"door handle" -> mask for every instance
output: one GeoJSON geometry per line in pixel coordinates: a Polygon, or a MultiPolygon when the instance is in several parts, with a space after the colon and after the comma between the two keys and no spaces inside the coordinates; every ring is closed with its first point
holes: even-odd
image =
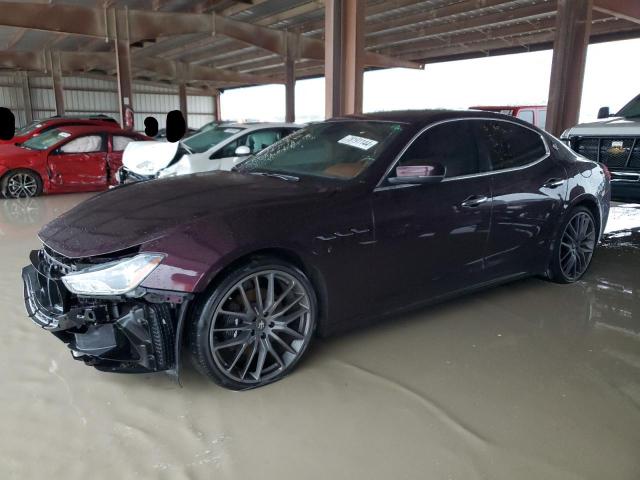
{"type": "Polygon", "coordinates": [[[564,179],[557,178],[554,178],[550,179],[545,183],[543,185],[544,188],[551,188],[549,189],[557,188],[563,185],[565,181],[564,179]]]}
{"type": "Polygon", "coordinates": [[[485,196],[475,195],[477,196],[471,196],[461,203],[461,207],[466,208],[473,208],[477,207],[486,202],[490,199],[489,198],[485,196]]]}

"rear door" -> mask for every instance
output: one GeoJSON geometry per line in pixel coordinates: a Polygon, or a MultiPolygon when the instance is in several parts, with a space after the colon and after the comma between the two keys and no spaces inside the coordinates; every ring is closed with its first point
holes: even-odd
{"type": "Polygon", "coordinates": [[[482,156],[486,156],[491,167],[491,180],[493,197],[492,221],[485,266],[490,277],[499,277],[544,270],[550,242],[562,211],[567,189],[567,174],[563,166],[552,156],[545,140],[535,129],[505,120],[478,120],[476,124],[480,151],[482,156]]]}
{"type": "Polygon", "coordinates": [[[50,152],[48,159],[48,166],[51,176],[51,182],[56,190],[67,191],[88,191],[106,188],[107,184],[107,152],[105,136],[101,134],[90,134],[76,137],[50,152]]]}
{"type": "Polygon", "coordinates": [[[406,185],[381,184],[374,193],[374,212],[377,247],[376,261],[381,278],[394,280],[377,283],[386,285],[387,291],[378,293],[381,297],[388,296],[391,303],[432,298],[477,284],[482,281],[483,258],[489,233],[491,208],[491,180],[480,158],[474,134],[473,120],[455,120],[436,125],[423,132],[407,149],[388,176],[395,176],[396,166],[443,164],[446,168],[446,178],[438,184],[406,185]]]}

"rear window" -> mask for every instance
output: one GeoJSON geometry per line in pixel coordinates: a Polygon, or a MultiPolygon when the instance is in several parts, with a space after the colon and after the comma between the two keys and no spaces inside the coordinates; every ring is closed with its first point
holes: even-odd
{"type": "Polygon", "coordinates": [[[28,135],[35,131],[37,129],[43,126],[43,123],[40,121],[35,121],[28,124],[24,127],[16,131],[15,135],[18,136],[23,136],[28,135]]]}
{"type": "Polygon", "coordinates": [[[519,110],[517,114],[517,118],[518,118],[532,124],[534,123],[534,114],[533,110],[519,110]]]}

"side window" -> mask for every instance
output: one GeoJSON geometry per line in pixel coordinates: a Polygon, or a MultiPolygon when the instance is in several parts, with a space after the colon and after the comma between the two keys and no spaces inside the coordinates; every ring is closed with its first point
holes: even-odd
{"type": "Polygon", "coordinates": [[[136,141],[136,139],[131,137],[125,136],[112,136],[112,148],[114,152],[119,152],[124,151],[127,145],[131,142],[136,141]]]}
{"type": "Polygon", "coordinates": [[[492,171],[524,166],[542,158],[547,152],[545,145],[540,135],[531,129],[507,121],[481,121],[479,127],[479,138],[483,143],[491,163],[492,171]]]}
{"type": "Polygon", "coordinates": [[[454,121],[438,125],[427,130],[418,138],[414,141],[401,157],[398,166],[405,166],[442,164],[446,169],[445,177],[449,178],[478,173],[486,169],[481,166],[474,132],[469,121],[454,121]]]}
{"type": "Polygon", "coordinates": [[[518,118],[532,124],[534,124],[534,114],[533,110],[519,110],[517,114],[517,118],[518,118]]]}
{"type": "Polygon", "coordinates": [[[547,111],[546,109],[541,109],[537,111],[538,115],[538,122],[537,126],[542,129],[544,129],[546,125],[546,121],[547,111]]]}
{"type": "Polygon", "coordinates": [[[243,141],[246,140],[246,135],[236,140],[231,142],[210,156],[210,159],[215,159],[226,158],[235,156],[235,151],[238,146],[244,145],[243,141]]]}
{"type": "Polygon", "coordinates": [[[270,130],[262,130],[250,133],[246,137],[246,141],[242,144],[249,147],[252,154],[255,154],[279,140],[282,136],[280,129],[274,129],[270,130]]]}
{"type": "Polygon", "coordinates": [[[99,135],[90,135],[88,136],[78,137],[62,146],[60,150],[63,153],[87,153],[103,151],[103,138],[99,135]]]}

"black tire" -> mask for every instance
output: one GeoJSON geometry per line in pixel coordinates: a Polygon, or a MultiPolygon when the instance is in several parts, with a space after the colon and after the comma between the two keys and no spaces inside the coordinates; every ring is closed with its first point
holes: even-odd
{"type": "Polygon", "coordinates": [[[26,169],[16,169],[5,174],[0,183],[0,191],[5,198],[20,198],[33,197],[41,195],[43,190],[43,183],[41,177],[34,171],[26,169]],[[12,182],[25,182],[25,189],[21,190],[16,190],[12,182]]]}
{"type": "Polygon", "coordinates": [[[242,390],[259,387],[276,381],[291,373],[306,352],[314,337],[318,310],[315,291],[307,276],[298,268],[280,259],[263,257],[253,259],[225,275],[207,296],[197,303],[192,314],[187,336],[193,362],[198,370],[219,385],[232,390],[242,390]],[[272,316],[267,315],[271,306],[274,310],[272,316]],[[257,280],[258,288],[250,288],[257,280]],[[262,317],[258,305],[263,305],[262,317]],[[285,329],[297,336],[289,336],[285,329]],[[235,345],[220,347],[229,343],[235,345]],[[270,294],[268,285],[272,285],[270,294]]]}
{"type": "Polygon", "coordinates": [[[564,219],[558,231],[558,236],[555,241],[549,268],[549,278],[556,283],[566,284],[578,281],[587,272],[592,260],[598,237],[597,224],[591,211],[585,207],[579,206],[572,209],[564,219]],[[567,245],[568,236],[572,236],[575,231],[574,225],[580,220],[587,222],[587,218],[589,222],[587,236],[590,238],[585,237],[584,241],[580,240],[573,242],[573,248],[567,245]],[[567,268],[573,255],[576,259],[576,269],[567,268]],[[590,255],[585,253],[590,246],[590,255]]]}

